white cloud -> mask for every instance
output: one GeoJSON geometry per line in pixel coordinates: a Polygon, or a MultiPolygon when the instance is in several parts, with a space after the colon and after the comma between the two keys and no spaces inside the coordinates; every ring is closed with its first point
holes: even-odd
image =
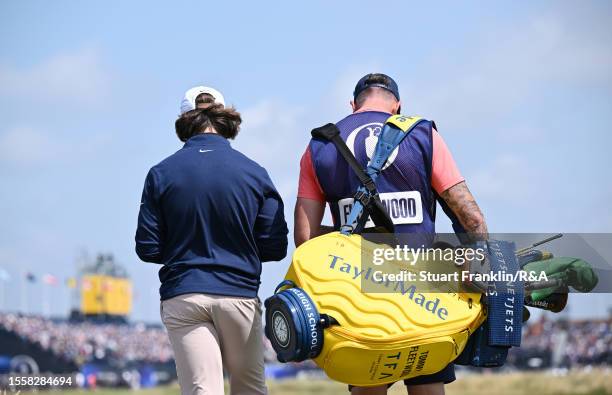
{"type": "Polygon", "coordinates": [[[47,135],[34,129],[27,127],[15,127],[0,135],[0,161],[6,163],[10,163],[18,165],[34,164],[51,160],[62,156],[63,151],[57,143],[47,135]]]}
{"type": "Polygon", "coordinates": [[[86,158],[94,158],[101,150],[111,142],[109,135],[92,135],[76,140],[67,140],[49,132],[28,126],[18,126],[8,129],[5,133],[0,133],[0,165],[6,165],[16,168],[25,168],[33,166],[50,165],[64,163],[68,161],[76,163],[86,158]]]}
{"type": "Polygon", "coordinates": [[[255,105],[242,111],[243,122],[240,133],[233,144],[236,148],[254,160],[267,169],[282,196],[295,196],[299,171],[299,160],[310,137],[310,130],[313,126],[304,120],[305,113],[302,108],[283,104],[274,100],[263,100],[255,105]]]}
{"type": "Polygon", "coordinates": [[[92,50],[84,50],[74,53],[57,55],[44,60],[28,68],[18,68],[4,64],[0,64],[0,95],[14,99],[28,100],[29,103],[47,103],[59,100],[70,101],[78,105],[98,103],[107,96],[109,87],[110,77],[104,69],[96,52],[92,50]]]}
{"type": "Polygon", "coordinates": [[[414,92],[421,94],[414,100],[419,112],[427,114],[439,114],[452,124],[490,124],[527,101],[556,89],[606,87],[612,87],[612,48],[609,44],[609,33],[596,34],[597,27],[603,24],[601,16],[589,15],[590,25],[580,21],[570,12],[552,10],[547,13],[519,19],[516,23],[504,26],[489,26],[489,34],[468,45],[453,52],[438,55],[432,64],[427,65],[428,75],[432,75],[435,80],[409,78],[414,92]]]}
{"type": "Polygon", "coordinates": [[[266,137],[278,136],[278,131],[271,129],[271,126],[282,128],[293,128],[297,126],[297,117],[301,115],[302,111],[299,107],[293,107],[271,100],[263,100],[252,107],[248,108],[242,112],[243,122],[243,128],[250,130],[257,130],[264,133],[266,137]]]}
{"type": "Polygon", "coordinates": [[[475,192],[478,197],[500,203],[506,203],[511,202],[515,204],[522,202],[529,205],[529,196],[532,191],[536,190],[536,181],[530,172],[530,168],[524,159],[515,154],[498,154],[491,163],[482,165],[478,170],[471,174],[467,174],[466,177],[470,186],[475,192]]]}
{"type": "Polygon", "coordinates": [[[323,93],[318,107],[315,112],[319,117],[319,123],[336,122],[351,112],[350,102],[355,85],[360,78],[369,73],[378,72],[383,69],[379,63],[375,62],[369,62],[367,63],[351,65],[338,76],[328,91],[323,93]]]}

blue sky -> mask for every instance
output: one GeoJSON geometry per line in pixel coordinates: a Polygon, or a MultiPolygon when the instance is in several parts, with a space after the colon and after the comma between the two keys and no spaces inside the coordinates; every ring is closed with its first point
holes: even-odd
{"type": "MultiPolygon", "coordinates": [[[[300,157],[313,127],[346,116],[354,82],[366,72],[383,71],[399,82],[404,112],[434,119],[479,202],[492,232],[612,232],[610,160],[612,104],[612,5],[608,2],[438,2],[433,5],[403,2],[285,2],[266,5],[260,2],[226,3],[182,2],[64,2],[23,1],[0,3],[0,215],[0,264],[14,279],[4,285],[4,307],[20,308],[20,272],[51,273],[63,279],[75,273],[75,261],[82,250],[112,252],[134,278],[136,296],[134,318],[158,321],[157,266],[139,262],[132,247],[142,183],[148,168],[181,147],[172,129],[183,91],[203,83],[216,87],[244,116],[243,128],[234,145],[267,168],[285,200],[290,230],[300,157]]],[[[53,314],[65,314],[69,305],[68,291],[59,287],[43,292],[40,285],[28,287],[30,311],[42,312],[41,298],[47,297],[53,314]]],[[[289,265],[287,261],[265,264],[261,296],[268,296],[289,265]]],[[[603,314],[610,295],[582,297],[588,308],[571,310],[574,315],[603,314]]],[[[450,230],[447,221],[440,217],[439,230],[450,230]]]]}

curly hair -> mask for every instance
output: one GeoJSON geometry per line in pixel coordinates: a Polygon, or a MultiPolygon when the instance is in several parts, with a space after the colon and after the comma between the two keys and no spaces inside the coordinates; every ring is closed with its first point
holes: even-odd
{"type": "Polygon", "coordinates": [[[215,103],[214,97],[209,94],[203,93],[196,98],[196,108],[181,115],[175,122],[175,127],[176,133],[179,139],[184,142],[196,135],[205,133],[207,129],[211,129],[220,135],[228,139],[234,139],[240,130],[240,125],[242,121],[240,113],[232,107],[225,107],[221,104],[215,103]]]}

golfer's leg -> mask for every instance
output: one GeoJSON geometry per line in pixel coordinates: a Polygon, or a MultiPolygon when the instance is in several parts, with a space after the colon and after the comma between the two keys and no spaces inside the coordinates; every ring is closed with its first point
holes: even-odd
{"type": "Polygon", "coordinates": [[[354,395],[386,395],[388,386],[384,385],[385,386],[367,387],[351,387],[351,394],[354,395]]]}
{"type": "Polygon", "coordinates": [[[409,395],[444,395],[445,393],[444,387],[444,383],[440,382],[441,383],[437,383],[414,385],[408,385],[407,388],[409,395]]]}
{"type": "Polygon", "coordinates": [[[223,372],[221,354],[218,336],[211,319],[207,315],[201,304],[206,302],[204,295],[190,294],[178,296],[162,302],[162,320],[167,329],[174,354],[178,377],[182,395],[224,395],[223,372]]]}
{"type": "Polygon", "coordinates": [[[252,395],[267,394],[264,371],[263,342],[263,334],[260,301],[256,298],[249,299],[241,298],[221,298],[213,310],[213,317],[220,339],[223,362],[229,375],[231,395],[252,395]]]}

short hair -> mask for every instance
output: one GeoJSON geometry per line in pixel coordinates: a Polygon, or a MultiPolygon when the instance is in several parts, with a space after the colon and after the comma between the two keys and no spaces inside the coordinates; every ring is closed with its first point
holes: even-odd
{"type": "MultiPolygon", "coordinates": [[[[394,94],[388,90],[381,87],[374,86],[366,89],[359,93],[358,97],[355,97],[354,101],[357,107],[361,107],[365,102],[369,98],[375,95],[384,97],[386,101],[387,100],[398,101],[394,94]]],[[[373,73],[367,76],[366,84],[380,84],[386,86],[390,86],[392,83],[392,81],[387,75],[378,73],[373,73]]]]}
{"type": "Polygon", "coordinates": [[[371,87],[366,89],[357,96],[354,101],[356,106],[359,108],[369,99],[375,96],[382,96],[385,100],[389,101],[398,102],[397,98],[389,91],[383,88],[377,87],[371,87]]]}

